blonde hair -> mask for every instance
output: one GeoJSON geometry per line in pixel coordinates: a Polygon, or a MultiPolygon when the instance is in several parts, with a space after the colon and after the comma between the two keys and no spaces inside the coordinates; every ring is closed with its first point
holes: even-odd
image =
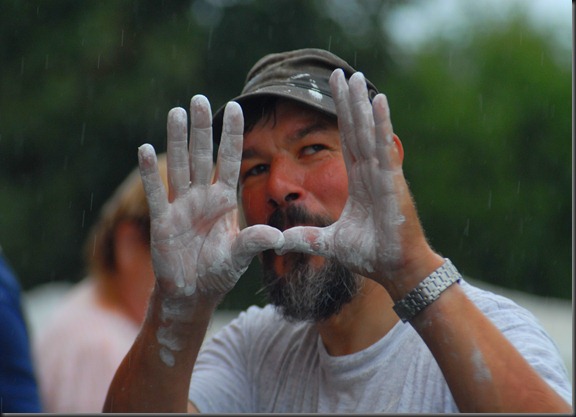
{"type": "MultiPolygon", "coordinates": [[[[143,240],[149,244],[150,240],[150,213],[138,167],[135,167],[102,207],[98,220],[92,227],[84,244],[84,257],[88,270],[88,274],[96,276],[107,276],[116,271],[115,246],[115,236],[116,229],[121,222],[129,221],[139,225],[142,232],[143,240]]],[[[165,187],[167,187],[167,172],[166,155],[161,153],[158,157],[158,165],[161,177],[165,187]]]]}

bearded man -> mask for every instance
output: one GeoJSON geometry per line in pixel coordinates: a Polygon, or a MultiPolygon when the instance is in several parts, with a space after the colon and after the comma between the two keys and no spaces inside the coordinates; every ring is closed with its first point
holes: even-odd
{"type": "Polygon", "coordinates": [[[134,345],[119,368],[109,390],[104,412],[283,412],[357,413],[532,412],[571,412],[571,387],[557,348],[532,314],[505,298],[474,287],[465,281],[452,263],[429,246],[401,168],[405,150],[394,133],[386,97],[348,63],[326,50],[306,49],[269,55],[254,64],[241,94],[211,117],[210,102],[203,96],[193,96],[190,107],[191,133],[188,145],[186,112],[178,107],[168,112],[168,191],[162,185],[153,148],[145,144],[139,149],[139,163],[151,213],[151,248],[156,280],[145,322],[134,345]],[[207,327],[220,300],[232,288],[256,255],[261,256],[265,272],[263,289],[270,295],[270,305],[250,308],[202,345],[207,327]],[[212,123],[218,154],[215,178],[212,182],[212,123]],[[237,191],[247,227],[239,228],[237,191]]]}

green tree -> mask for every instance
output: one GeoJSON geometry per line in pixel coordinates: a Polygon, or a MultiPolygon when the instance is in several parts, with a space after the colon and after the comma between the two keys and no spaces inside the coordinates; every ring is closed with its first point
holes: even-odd
{"type": "Polygon", "coordinates": [[[571,104],[571,63],[559,58],[562,52],[549,36],[532,27],[523,13],[517,12],[504,23],[478,15],[465,33],[449,38],[431,38],[387,82],[394,126],[406,147],[405,171],[418,205],[422,221],[433,246],[453,260],[466,275],[503,286],[541,295],[571,298],[572,257],[571,236],[572,225],[571,104]]]}

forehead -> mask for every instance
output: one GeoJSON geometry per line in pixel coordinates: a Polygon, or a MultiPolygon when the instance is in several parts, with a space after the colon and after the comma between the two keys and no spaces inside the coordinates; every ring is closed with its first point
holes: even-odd
{"type": "Polygon", "coordinates": [[[244,133],[242,160],[249,159],[267,154],[292,145],[297,145],[307,138],[318,138],[317,134],[322,132],[325,141],[329,136],[335,141],[339,141],[338,127],[335,118],[293,101],[287,100],[276,104],[270,116],[261,118],[253,127],[244,133]]]}
{"type": "Polygon", "coordinates": [[[337,125],[336,117],[321,111],[315,108],[295,100],[287,99],[288,98],[279,97],[269,101],[262,102],[262,108],[258,110],[257,116],[252,120],[252,124],[247,126],[246,132],[257,126],[264,127],[274,127],[280,122],[287,122],[306,121],[337,125]]]}

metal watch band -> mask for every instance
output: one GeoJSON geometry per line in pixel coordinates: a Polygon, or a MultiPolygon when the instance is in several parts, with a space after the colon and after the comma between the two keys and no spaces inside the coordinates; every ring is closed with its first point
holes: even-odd
{"type": "Polygon", "coordinates": [[[445,258],[445,263],[422,281],[401,300],[395,303],[393,309],[403,322],[405,323],[413,319],[419,312],[439,298],[441,293],[454,283],[460,281],[461,275],[448,258],[445,258]]]}

